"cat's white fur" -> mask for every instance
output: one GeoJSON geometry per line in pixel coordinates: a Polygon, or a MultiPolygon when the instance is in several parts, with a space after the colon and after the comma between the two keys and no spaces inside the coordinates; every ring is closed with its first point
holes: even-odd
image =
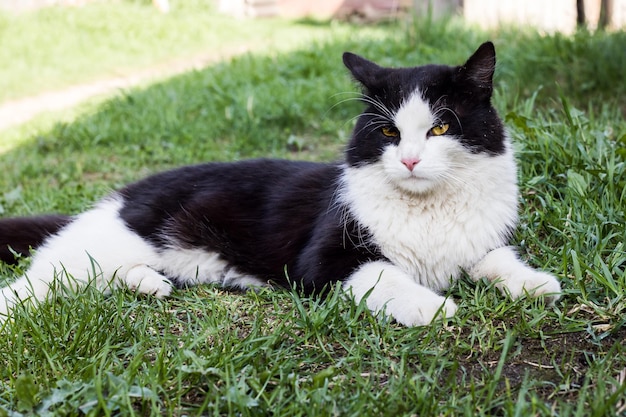
{"type": "MultiPolygon", "coordinates": [[[[457,309],[454,302],[436,293],[445,289],[466,269],[475,280],[484,277],[497,281],[496,287],[516,298],[526,293],[559,295],[560,287],[554,276],[533,270],[520,261],[506,244],[506,226],[514,227],[517,220],[517,193],[515,161],[509,144],[504,154],[496,156],[469,152],[455,139],[446,135],[427,138],[427,132],[437,121],[417,91],[396,113],[395,121],[402,138],[398,146],[387,146],[380,162],[359,167],[344,167],[338,198],[349,206],[352,214],[361,223],[390,262],[378,261],[364,264],[345,281],[344,286],[358,301],[364,298],[372,311],[384,311],[405,325],[422,325],[430,323],[438,314],[450,317],[457,309]],[[402,160],[420,160],[411,171],[402,160]]],[[[119,286],[160,297],[169,296],[173,285],[165,276],[177,277],[180,284],[193,284],[218,282],[231,287],[251,287],[265,285],[260,279],[239,273],[216,254],[197,249],[179,249],[173,241],[172,249],[158,250],[127,227],[120,217],[121,198],[112,196],[81,215],[38,249],[25,276],[0,291],[0,321],[14,304],[28,300],[43,301],[49,296],[51,287],[75,289],[91,282],[103,290],[119,286]]]]}
{"type": "Polygon", "coordinates": [[[180,277],[179,283],[192,285],[206,283],[220,282],[229,287],[251,287],[265,285],[260,280],[237,272],[216,254],[196,249],[174,249],[158,250],[127,227],[119,215],[122,204],[121,198],[115,196],[104,200],[91,209],[81,214],[69,225],[50,238],[37,250],[25,275],[1,290],[0,303],[0,322],[15,303],[26,301],[44,301],[50,294],[50,289],[53,285],[59,292],[64,289],[75,290],[91,283],[104,291],[120,286],[142,293],[163,297],[170,295],[173,285],[165,276],[180,277]]]}
{"type": "Polygon", "coordinates": [[[536,271],[522,263],[507,244],[507,226],[513,228],[517,221],[517,172],[513,153],[509,143],[504,153],[496,156],[470,152],[451,136],[427,136],[428,131],[438,122],[417,90],[397,112],[394,121],[401,135],[399,145],[387,145],[380,163],[345,169],[340,195],[360,224],[366,225],[373,240],[391,262],[374,262],[362,266],[343,284],[358,301],[367,295],[366,304],[374,311],[384,310],[398,321],[406,325],[423,325],[432,321],[436,314],[450,316],[457,310],[454,301],[444,299],[436,292],[447,288],[465,269],[475,280],[484,277],[499,282],[495,285],[516,298],[527,292],[536,294],[559,294],[559,282],[551,275],[536,271]],[[412,170],[408,169],[403,160],[420,161],[412,170]]]}

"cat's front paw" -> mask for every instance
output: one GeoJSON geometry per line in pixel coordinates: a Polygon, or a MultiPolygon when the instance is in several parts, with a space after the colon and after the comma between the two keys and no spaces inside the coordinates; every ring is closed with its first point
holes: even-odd
{"type": "Polygon", "coordinates": [[[430,324],[435,319],[453,316],[458,308],[452,300],[439,295],[430,289],[419,284],[411,277],[394,265],[383,261],[375,261],[363,265],[344,282],[344,289],[350,292],[357,303],[364,299],[367,306],[372,312],[384,314],[391,317],[401,324],[408,326],[422,326],[430,324]]]}
{"type": "Polygon", "coordinates": [[[502,282],[501,290],[504,294],[508,293],[512,298],[517,299],[527,294],[534,297],[543,296],[552,304],[560,298],[561,294],[561,287],[559,281],[552,275],[544,272],[529,270],[523,277],[510,277],[502,282]]]}
{"type": "Polygon", "coordinates": [[[394,318],[397,322],[406,326],[422,326],[427,325],[440,318],[448,318],[453,316],[456,312],[458,308],[452,299],[446,298],[433,293],[425,297],[420,297],[402,301],[398,299],[391,300],[386,304],[385,313],[394,318]]]}
{"type": "Polygon", "coordinates": [[[130,290],[145,294],[153,295],[159,298],[163,298],[169,296],[172,290],[172,284],[166,277],[145,265],[139,265],[130,269],[127,273],[124,282],[130,290]]]}
{"type": "Polygon", "coordinates": [[[535,270],[519,260],[513,248],[509,247],[501,247],[490,252],[469,271],[470,276],[476,280],[485,277],[506,295],[508,295],[515,299],[527,294],[531,296],[543,296],[552,304],[561,297],[561,287],[556,277],[547,273],[535,270]]]}

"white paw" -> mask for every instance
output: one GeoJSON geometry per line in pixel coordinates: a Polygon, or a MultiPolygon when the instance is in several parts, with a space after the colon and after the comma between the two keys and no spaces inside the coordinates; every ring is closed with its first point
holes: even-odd
{"type": "Polygon", "coordinates": [[[145,265],[139,265],[130,269],[127,273],[124,282],[129,289],[140,293],[153,295],[160,299],[168,296],[172,293],[172,283],[164,276],[145,265]]]}
{"type": "Polygon", "coordinates": [[[365,298],[365,303],[372,312],[376,313],[381,312],[392,317],[399,323],[408,326],[421,326],[430,324],[434,319],[454,316],[457,309],[456,304],[450,299],[443,297],[426,287],[416,283],[411,277],[394,265],[383,261],[375,261],[363,265],[344,282],[344,288],[352,294],[358,303],[365,298]]]}
{"type": "Polygon", "coordinates": [[[522,277],[510,277],[502,281],[502,291],[509,293],[512,298],[518,298],[526,294],[536,297],[541,296],[545,296],[552,303],[559,299],[561,294],[561,289],[559,281],[553,275],[539,271],[530,270],[522,277]]]}
{"type": "Polygon", "coordinates": [[[432,293],[431,295],[416,297],[402,297],[390,300],[386,305],[384,312],[393,317],[397,322],[406,326],[421,326],[428,325],[436,319],[452,317],[456,312],[458,307],[453,300],[432,293]]]}
{"type": "Polygon", "coordinates": [[[535,270],[528,266],[518,259],[512,247],[501,247],[490,252],[477,264],[470,271],[470,275],[475,280],[485,277],[495,284],[506,296],[507,292],[512,298],[518,298],[527,294],[531,296],[545,296],[548,301],[553,303],[560,298],[561,290],[560,284],[556,277],[550,274],[535,270]]]}

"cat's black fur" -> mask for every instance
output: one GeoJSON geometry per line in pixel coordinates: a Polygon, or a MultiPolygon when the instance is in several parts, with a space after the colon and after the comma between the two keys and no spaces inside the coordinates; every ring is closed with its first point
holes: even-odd
{"type": "Polygon", "coordinates": [[[40,215],[42,216],[24,217],[20,217],[0,220],[0,261],[10,264],[16,263],[19,258],[29,256],[31,248],[36,248],[49,236],[55,233],[61,228],[66,225],[71,221],[71,217],[63,215],[40,215]]]}
{"type": "MultiPolygon", "coordinates": [[[[119,192],[125,200],[120,215],[130,228],[156,246],[166,247],[173,244],[188,249],[200,248],[217,252],[240,272],[286,287],[290,286],[287,277],[296,277],[302,290],[307,293],[324,288],[328,283],[349,275],[353,269],[367,260],[380,257],[375,247],[351,244],[345,241],[359,242],[362,238],[352,220],[342,227],[342,208],[332,202],[341,170],[338,165],[280,160],[251,160],[234,163],[222,163],[191,166],[153,176],[131,185],[119,192]]],[[[169,277],[176,283],[178,277],[169,277]]]]}

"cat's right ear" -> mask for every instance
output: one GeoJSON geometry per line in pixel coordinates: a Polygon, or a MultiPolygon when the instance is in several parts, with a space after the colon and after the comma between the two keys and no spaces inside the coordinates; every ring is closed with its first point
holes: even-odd
{"type": "Polygon", "coordinates": [[[350,71],[355,79],[365,86],[367,88],[374,86],[380,78],[380,73],[383,69],[382,67],[360,56],[346,51],[343,55],[343,60],[344,64],[350,71]]]}
{"type": "Polygon", "coordinates": [[[496,64],[496,53],[493,43],[488,41],[482,44],[460,69],[465,78],[470,81],[480,89],[486,91],[490,96],[493,88],[493,80],[496,64]]]}

